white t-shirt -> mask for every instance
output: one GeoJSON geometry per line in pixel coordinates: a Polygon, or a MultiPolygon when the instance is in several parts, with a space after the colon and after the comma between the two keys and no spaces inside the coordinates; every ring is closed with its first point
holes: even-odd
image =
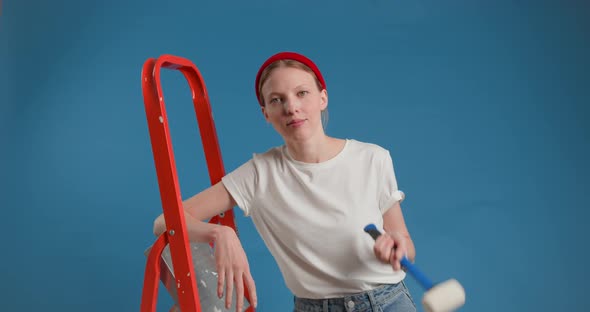
{"type": "Polygon", "coordinates": [[[397,283],[405,277],[404,271],[394,272],[390,265],[379,261],[373,253],[374,240],[362,229],[371,222],[381,229],[383,225],[382,214],[396,202],[403,199],[403,193],[398,190],[392,160],[388,151],[380,146],[348,139],[340,153],[330,160],[319,163],[305,163],[292,159],[285,145],[271,149],[263,154],[254,154],[253,158],[223,178],[223,183],[245,215],[251,217],[259,233],[277,262],[288,288],[298,297],[315,299],[337,297],[368,290],[385,283],[397,283]]]}

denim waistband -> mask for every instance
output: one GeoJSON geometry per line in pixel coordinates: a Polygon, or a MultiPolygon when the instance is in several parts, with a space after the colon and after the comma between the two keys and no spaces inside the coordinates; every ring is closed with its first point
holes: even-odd
{"type": "Polygon", "coordinates": [[[350,312],[354,311],[377,310],[377,306],[383,305],[391,301],[401,292],[406,290],[405,283],[401,282],[396,284],[387,284],[379,286],[371,290],[335,298],[319,299],[311,299],[295,297],[294,299],[295,311],[300,312],[330,312],[343,311],[350,312]]]}

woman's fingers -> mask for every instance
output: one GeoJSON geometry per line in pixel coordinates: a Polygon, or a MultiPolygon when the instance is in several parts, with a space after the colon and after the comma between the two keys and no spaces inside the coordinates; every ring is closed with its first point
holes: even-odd
{"type": "Polygon", "coordinates": [[[405,240],[401,234],[397,233],[390,233],[391,238],[394,242],[394,247],[392,251],[391,256],[390,262],[394,270],[401,270],[401,265],[400,260],[405,256],[407,252],[405,240]]]}
{"type": "Polygon", "coordinates": [[[250,304],[255,307],[257,306],[257,297],[255,283],[250,273],[251,272],[247,272],[245,276],[246,280],[246,284],[249,292],[250,298],[250,304]]]}
{"type": "Polygon", "coordinates": [[[233,294],[234,280],[233,271],[230,270],[227,274],[226,272],[226,278],[227,282],[226,283],[225,302],[226,309],[230,309],[233,294]]]}
{"type": "Polygon", "coordinates": [[[387,263],[390,261],[392,250],[394,246],[394,241],[387,235],[381,235],[376,241],[374,247],[374,251],[378,259],[382,261],[383,262],[387,263]]]}
{"type": "Polygon", "coordinates": [[[250,273],[248,261],[244,251],[234,230],[228,227],[222,227],[217,234],[215,245],[215,252],[216,264],[219,274],[217,291],[220,298],[225,294],[225,305],[228,310],[231,306],[235,294],[236,311],[242,311],[244,304],[245,287],[247,287],[249,292],[251,305],[256,306],[256,294],[254,282],[250,273]]]}
{"type": "Polygon", "coordinates": [[[396,251],[393,251],[391,254],[390,262],[394,270],[397,271],[401,269],[400,259],[396,257],[396,251]]]}
{"type": "Polygon", "coordinates": [[[236,291],[236,312],[238,312],[242,311],[244,294],[244,282],[242,276],[243,276],[241,273],[236,275],[235,285],[236,291]]]}
{"type": "Polygon", "coordinates": [[[225,278],[225,270],[222,268],[220,268],[218,274],[218,275],[217,294],[220,299],[223,295],[223,291],[225,278]]]}
{"type": "Polygon", "coordinates": [[[245,291],[244,284],[247,288],[250,296],[250,305],[257,307],[257,299],[255,283],[250,273],[243,273],[239,274],[229,270],[221,274],[222,270],[220,270],[217,292],[220,299],[224,294],[223,290],[225,289],[225,305],[228,310],[231,306],[234,287],[235,285],[236,307],[236,311],[242,311],[244,304],[244,299],[245,291]]]}
{"type": "Polygon", "coordinates": [[[381,235],[376,239],[374,247],[374,252],[379,260],[385,263],[390,263],[394,270],[401,270],[401,259],[406,255],[407,251],[406,242],[404,236],[399,233],[395,232],[387,233],[389,235],[381,235]]]}

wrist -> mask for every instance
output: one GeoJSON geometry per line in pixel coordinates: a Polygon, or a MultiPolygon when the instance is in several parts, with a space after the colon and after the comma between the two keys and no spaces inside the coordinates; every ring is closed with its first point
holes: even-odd
{"type": "Polygon", "coordinates": [[[211,236],[210,234],[209,240],[212,244],[213,243],[217,242],[221,237],[228,235],[229,232],[233,232],[233,229],[227,226],[218,224],[211,224],[212,228],[210,232],[211,236]]]}

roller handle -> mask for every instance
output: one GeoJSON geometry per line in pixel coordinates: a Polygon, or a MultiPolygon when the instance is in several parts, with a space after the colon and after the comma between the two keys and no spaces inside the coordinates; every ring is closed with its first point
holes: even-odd
{"type": "MultiPolygon", "coordinates": [[[[402,266],[406,268],[407,272],[409,272],[418,282],[425,290],[431,289],[435,284],[413,264],[404,256],[400,262],[402,266]]],[[[369,224],[363,229],[367,233],[375,240],[381,235],[381,233],[374,224],[369,224]]]]}

